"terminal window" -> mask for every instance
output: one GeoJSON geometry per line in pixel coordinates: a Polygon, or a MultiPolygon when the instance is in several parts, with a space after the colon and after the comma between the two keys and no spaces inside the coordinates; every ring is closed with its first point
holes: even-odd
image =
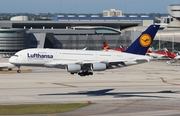
{"type": "Polygon", "coordinates": [[[38,41],[31,41],[31,45],[39,45],[40,42],[38,41]]]}

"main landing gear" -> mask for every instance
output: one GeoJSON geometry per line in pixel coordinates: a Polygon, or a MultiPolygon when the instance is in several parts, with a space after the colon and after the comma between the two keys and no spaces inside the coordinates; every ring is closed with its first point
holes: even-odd
{"type": "Polygon", "coordinates": [[[86,70],[86,71],[79,72],[78,75],[82,76],[86,76],[93,75],[93,72],[90,72],[86,70]]]}

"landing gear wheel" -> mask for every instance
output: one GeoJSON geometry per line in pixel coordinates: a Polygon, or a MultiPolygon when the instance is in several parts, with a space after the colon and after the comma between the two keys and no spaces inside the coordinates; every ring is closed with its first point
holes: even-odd
{"type": "Polygon", "coordinates": [[[21,73],[20,66],[16,66],[18,67],[17,73],[21,73]]]}
{"type": "Polygon", "coordinates": [[[21,70],[17,70],[17,73],[21,73],[21,70]]]}
{"type": "Polygon", "coordinates": [[[89,72],[89,75],[93,75],[93,73],[91,72],[89,72]]]}
{"type": "Polygon", "coordinates": [[[79,72],[78,75],[82,76],[86,76],[93,75],[93,72],[85,71],[81,71],[83,72],[79,72]]]}

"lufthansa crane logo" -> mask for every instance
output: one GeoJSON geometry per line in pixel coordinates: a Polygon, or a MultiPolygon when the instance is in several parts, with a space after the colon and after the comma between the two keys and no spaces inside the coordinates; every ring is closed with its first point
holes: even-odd
{"type": "Polygon", "coordinates": [[[143,47],[147,47],[151,44],[152,40],[150,35],[148,34],[143,34],[140,38],[140,43],[143,47]]]}

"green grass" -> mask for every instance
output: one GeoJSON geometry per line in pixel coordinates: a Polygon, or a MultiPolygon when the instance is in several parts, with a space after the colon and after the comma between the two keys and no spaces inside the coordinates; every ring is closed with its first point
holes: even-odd
{"type": "Polygon", "coordinates": [[[20,105],[0,105],[0,115],[13,115],[30,114],[44,114],[61,113],[70,111],[83,107],[90,105],[86,103],[71,103],[69,104],[36,104],[20,105]]]}

